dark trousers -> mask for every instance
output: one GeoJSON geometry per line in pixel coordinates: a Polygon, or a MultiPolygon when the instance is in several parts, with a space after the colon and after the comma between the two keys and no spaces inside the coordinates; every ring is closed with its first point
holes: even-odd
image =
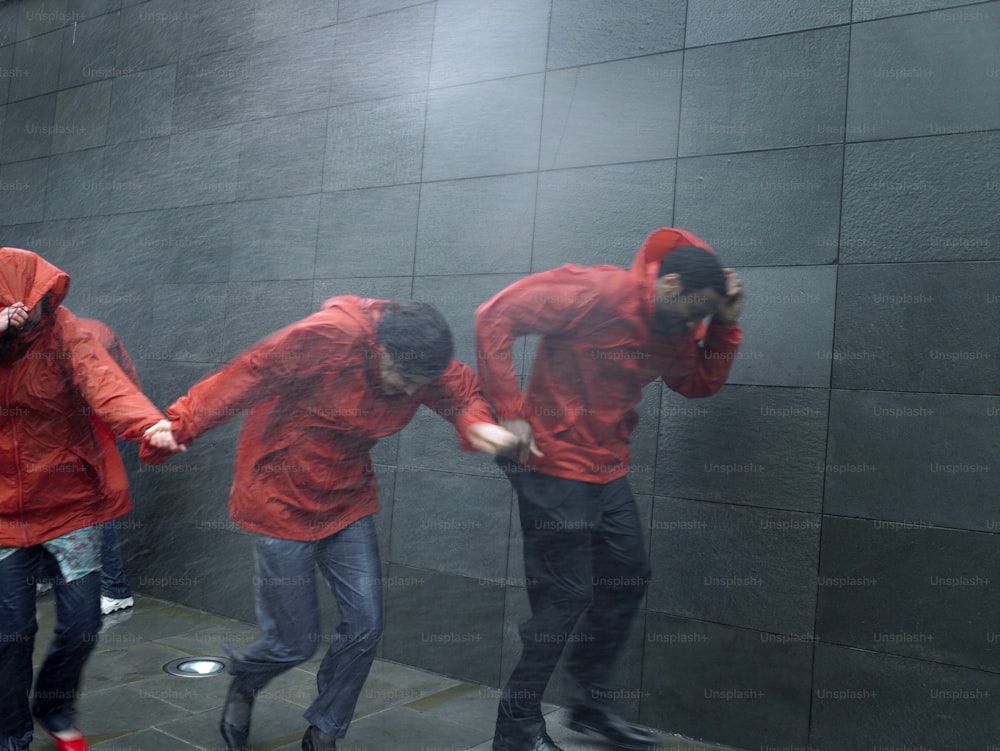
{"type": "Polygon", "coordinates": [[[32,656],[37,628],[36,611],[36,579],[51,556],[41,545],[19,549],[0,561],[0,750],[27,749],[32,738],[33,726],[32,713],[47,730],[60,731],[72,728],[83,667],[96,644],[101,625],[100,600],[100,573],[95,571],[69,583],[60,576],[55,578],[54,586],[57,614],[54,639],[40,669],[32,692],[32,656]]]}
{"type": "Polygon", "coordinates": [[[235,656],[229,672],[248,690],[257,692],[279,674],[309,659],[325,640],[330,645],[317,673],[318,696],[304,714],[308,722],[332,737],[345,736],[358,699],[373,662],[382,629],[381,567],[374,517],[367,515],[327,538],[310,543],[259,536],[254,538],[255,567],[255,604],[262,637],[250,645],[242,657],[235,656]],[[338,622],[332,639],[326,640],[321,630],[315,573],[318,567],[337,603],[338,622]]]}
{"type": "Polygon", "coordinates": [[[520,627],[522,655],[502,693],[498,711],[497,730],[502,737],[533,737],[545,730],[540,701],[565,647],[570,644],[567,668],[577,694],[575,701],[584,708],[605,706],[606,681],[623,646],[651,574],[638,510],[626,477],[604,485],[575,481],[537,473],[503,459],[498,462],[517,492],[524,543],[524,567],[532,617],[520,627]]]}

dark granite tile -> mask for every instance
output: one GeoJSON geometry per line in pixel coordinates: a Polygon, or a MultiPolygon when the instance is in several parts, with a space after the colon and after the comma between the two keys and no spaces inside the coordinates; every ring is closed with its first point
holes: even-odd
{"type": "Polygon", "coordinates": [[[62,31],[63,39],[59,80],[59,89],[91,83],[120,75],[124,72],[116,70],[116,49],[119,31],[119,14],[112,13],[73,24],[62,31]]]}
{"type": "Polygon", "coordinates": [[[317,225],[320,212],[320,195],[240,202],[235,205],[231,229],[233,250],[229,277],[230,281],[258,281],[284,279],[313,279],[317,257],[317,225]]]}
{"type": "Polygon", "coordinates": [[[159,206],[183,206],[234,201],[240,190],[247,187],[239,178],[240,127],[234,125],[206,130],[172,135],[169,140],[169,169],[164,176],[164,194],[159,197],[159,206]]]}
{"type": "Polygon", "coordinates": [[[745,748],[803,747],[808,740],[811,672],[813,645],[806,641],[783,639],[772,634],[650,613],[646,617],[646,636],[640,721],[688,737],[745,748]]]}
{"type": "Polygon", "coordinates": [[[103,81],[62,91],[57,94],[50,153],[55,154],[103,146],[106,140],[112,88],[111,81],[103,81]]]}
{"type": "Polygon", "coordinates": [[[418,182],[420,178],[423,149],[426,98],[423,93],[333,107],[328,110],[328,128],[324,175],[324,190],[328,191],[418,182]]]}
{"type": "Polygon", "coordinates": [[[738,3],[731,0],[708,0],[689,5],[686,22],[686,46],[691,47],[763,36],[767,36],[848,23],[851,15],[851,0],[840,0],[819,4],[805,4],[790,0],[769,0],[752,4],[738,3]]]}
{"type": "Polygon", "coordinates": [[[504,600],[504,588],[489,582],[391,564],[385,603],[385,658],[431,669],[437,673],[487,685],[497,685],[499,679],[504,600]]]}
{"type": "Polygon", "coordinates": [[[1000,127],[1000,76],[996,75],[995,41],[1000,31],[1000,15],[994,2],[972,7],[947,11],[938,11],[856,25],[851,32],[850,70],[850,97],[847,122],[848,140],[870,140],[935,134],[977,132],[1000,127]]]}
{"type": "Polygon", "coordinates": [[[536,176],[529,174],[455,181],[423,185],[420,195],[420,212],[416,246],[415,274],[506,273],[526,272],[530,269],[533,221],[535,208],[536,176]]]}
{"type": "Polygon", "coordinates": [[[234,204],[209,204],[209,205],[167,210],[157,214],[150,234],[140,240],[141,244],[149,247],[149,254],[155,258],[157,279],[170,283],[207,283],[229,281],[231,274],[235,227],[241,219],[234,204]]]}
{"type": "Polygon", "coordinates": [[[24,75],[17,75],[10,80],[9,100],[14,101],[35,97],[55,91],[59,88],[59,63],[63,41],[62,31],[54,31],[18,42],[14,46],[14,67],[16,71],[24,71],[24,75]]]}
{"type": "Polygon", "coordinates": [[[419,186],[414,185],[338,192],[322,195],[316,257],[316,277],[401,275],[412,273],[416,240],[418,211],[420,199],[419,186]]]}
{"type": "Polygon", "coordinates": [[[171,65],[117,78],[113,81],[111,109],[108,125],[108,140],[112,143],[131,140],[140,140],[161,136],[168,136],[176,132],[185,132],[190,126],[184,123],[173,124],[171,118],[175,90],[176,66],[171,65]]]}
{"type": "MultiPolygon", "coordinates": [[[[475,276],[458,276],[414,277],[413,299],[429,303],[441,311],[451,327],[455,343],[455,359],[468,364],[475,369],[476,357],[474,314],[478,306],[520,277],[510,275],[489,275],[475,276]]],[[[520,358],[516,357],[516,368],[520,373],[521,367],[520,358]]]]}
{"type": "Polygon", "coordinates": [[[423,91],[428,83],[434,25],[434,4],[425,4],[339,24],[336,44],[332,64],[332,81],[330,104],[335,105],[372,99],[392,97],[423,91]]]}
{"type": "Polygon", "coordinates": [[[728,383],[783,386],[827,387],[830,382],[831,360],[830,352],[833,339],[837,270],[835,266],[791,266],[766,268],[758,267],[737,270],[746,291],[746,304],[740,319],[745,338],[735,356],[728,383]]]}
{"type": "Polygon", "coordinates": [[[252,22],[254,43],[258,43],[279,37],[288,37],[320,28],[331,26],[337,22],[338,3],[327,0],[257,0],[252,22]]]}
{"type": "Polygon", "coordinates": [[[162,208],[164,204],[164,193],[169,175],[174,168],[169,152],[171,138],[155,138],[110,146],[105,149],[105,166],[101,187],[110,198],[104,203],[108,211],[117,213],[162,208]]]}
{"type": "Polygon", "coordinates": [[[545,172],[539,176],[537,208],[531,271],[542,271],[568,263],[587,265],[611,264],[628,268],[645,238],[655,227],[672,226],[675,162],[671,160],[634,164],[545,172]]]}
{"type": "Polygon", "coordinates": [[[679,154],[683,156],[840,142],[842,138],[847,80],[848,32],[847,28],[831,28],[823,30],[802,32],[754,41],[740,42],[686,51],[684,59],[685,86],[681,106],[679,154]]]}
{"type": "Polygon", "coordinates": [[[851,145],[846,146],[840,261],[847,263],[1000,259],[1000,219],[995,209],[1000,183],[1000,143],[995,133],[974,133],[851,145]]]}
{"type": "Polygon", "coordinates": [[[562,68],[646,55],[679,49],[684,46],[685,5],[678,0],[626,0],[610,4],[596,0],[553,0],[548,56],[548,68],[562,68]]]}
{"type": "Polygon", "coordinates": [[[340,0],[339,15],[338,19],[341,23],[359,18],[393,11],[417,5],[428,4],[428,0],[340,0]]]}
{"type": "Polygon", "coordinates": [[[540,72],[545,69],[549,27],[549,5],[531,0],[502,0],[470,2],[466,0],[439,0],[434,19],[434,42],[429,85],[434,88],[540,72]]]}
{"type": "Polygon", "coordinates": [[[1000,307],[996,304],[999,264],[994,263],[934,264],[844,265],[839,271],[833,374],[833,387],[839,388],[976,393],[992,393],[1000,379],[1000,342],[983,338],[982,331],[995,331],[1000,323],[1000,307]],[[969,327],[965,321],[977,322],[969,327]]]}
{"type": "Polygon", "coordinates": [[[46,209],[45,213],[46,219],[56,219],[101,214],[105,197],[102,182],[99,178],[101,174],[104,154],[102,148],[56,155],[49,160],[48,185],[45,201],[46,209]]]}
{"type": "Polygon", "coordinates": [[[187,16],[182,6],[170,0],[151,0],[144,3],[123,9],[121,14],[116,67],[135,71],[158,67],[178,62],[182,32],[187,16]]]}
{"type": "Polygon", "coordinates": [[[43,219],[47,181],[48,159],[37,159],[0,166],[0,195],[3,199],[0,203],[0,225],[41,221],[43,219]]]}
{"type": "Polygon", "coordinates": [[[811,638],[815,608],[821,519],[816,515],[662,498],[655,501],[652,525],[652,560],[653,574],[648,601],[650,610],[769,632],[811,638]]]}
{"type": "Polygon", "coordinates": [[[152,338],[158,356],[152,359],[168,361],[215,363],[224,359],[227,324],[226,318],[217,314],[220,299],[224,300],[227,290],[226,285],[214,284],[161,284],[156,286],[152,315],[152,338]]]}
{"type": "Polygon", "coordinates": [[[71,20],[76,21],[93,18],[119,10],[122,5],[122,0],[75,0],[72,4],[73,10],[77,17],[71,20]]]}
{"type": "Polygon", "coordinates": [[[821,644],[817,646],[811,717],[811,746],[830,751],[851,751],[862,748],[965,749],[991,751],[1000,732],[1000,721],[995,710],[995,697],[1000,688],[1000,677],[984,672],[821,644]]]}
{"type": "Polygon", "coordinates": [[[537,167],[545,78],[541,74],[448,88],[431,92],[428,99],[426,135],[424,145],[423,180],[428,181],[532,171],[537,167]]]}
{"type": "MultiPolygon", "coordinates": [[[[973,4],[965,0],[855,0],[853,7],[853,22],[867,21],[890,16],[940,9],[952,8],[959,6],[973,4]]],[[[955,13],[978,12],[978,7],[973,9],[952,11],[955,13]]]]}
{"type": "Polygon", "coordinates": [[[823,146],[788,150],[678,160],[674,221],[676,225],[692,231],[715,249],[727,265],[760,265],[829,263],[836,260],[839,232],[843,153],[843,146],[823,146]]]}
{"type": "MultiPolygon", "coordinates": [[[[13,65],[14,49],[13,44],[5,47],[0,47],[0,106],[7,103],[11,80],[16,77],[25,75],[27,71],[15,69],[13,65]]],[[[4,8],[13,6],[0,5],[0,14],[4,13],[4,8]]],[[[2,25],[0,25],[0,39],[2,39],[3,31],[2,25]]],[[[0,17],[0,24],[2,24],[2,17],[0,17]]]]}
{"type": "Polygon", "coordinates": [[[709,399],[691,402],[664,388],[657,465],[656,494],[682,498],[731,502],[744,505],[818,513],[822,501],[823,465],[827,426],[828,392],[819,389],[742,387],[729,385],[709,399]]]}
{"type": "MultiPolygon", "coordinates": [[[[460,449],[458,436],[453,424],[427,407],[419,410],[410,423],[400,434],[400,449],[397,461],[401,479],[406,478],[422,483],[421,479],[413,475],[430,470],[439,470],[443,472],[457,472],[463,475],[482,475],[501,480],[507,485],[506,477],[495,464],[494,457],[478,452],[468,452],[460,449]]],[[[504,517],[504,525],[509,514],[508,508],[504,517]]]]}
{"type": "Polygon", "coordinates": [[[180,58],[184,60],[247,45],[252,42],[254,30],[254,12],[255,0],[231,0],[225,3],[205,3],[200,0],[184,0],[184,20],[180,53],[180,58]]]}
{"type": "Polygon", "coordinates": [[[364,298],[386,299],[403,301],[411,299],[412,277],[389,277],[344,278],[318,279],[314,282],[313,295],[313,309],[318,310],[326,299],[341,295],[352,295],[364,298]]]}
{"type": "Polygon", "coordinates": [[[240,143],[238,200],[242,200],[314,193],[321,191],[323,181],[324,153],[327,134],[327,114],[325,110],[257,121],[243,126],[240,143]]]}
{"type": "Polygon", "coordinates": [[[281,281],[229,283],[225,298],[226,323],[223,354],[227,360],[266,336],[313,313],[310,296],[313,283],[310,279],[294,281],[281,281]],[[268,311],[268,315],[263,318],[256,314],[262,311],[268,311]]]}
{"type": "Polygon", "coordinates": [[[177,66],[176,81],[172,103],[172,122],[168,120],[172,132],[183,133],[202,128],[233,123],[244,120],[245,89],[254,72],[246,48],[236,48],[184,61],[177,66]]]}
{"type": "Polygon", "coordinates": [[[934,525],[992,532],[1000,531],[1000,516],[994,502],[999,488],[993,460],[1000,450],[997,427],[1000,420],[1000,398],[972,396],[850,391],[832,392],[824,509],[826,513],[892,520],[897,524],[934,525]]]}
{"type": "Polygon", "coordinates": [[[77,20],[70,11],[69,0],[28,0],[15,4],[17,16],[17,41],[21,41],[29,38],[38,36],[62,27],[77,20]]]}
{"type": "Polygon", "coordinates": [[[551,72],[546,76],[545,103],[540,168],[546,169],[671,158],[677,155],[678,107],[681,101],[682,53],[670,53],[551,72]]]}
{"type": "MultiPolygon", "coordinates": [[[[245,118],[250,120],[287,115],[298,112],[320,109],[327,107],[330,84],[340,43],[335,46],[336,26],[297,34],[292,45],[288,39],[272,39],[256,45],[250,51],[248,72],[245,82],[245,118]]],[[[353,60],[352,70],[355,74],[365,66],[360,60],[353,60]]],[[[392,50],[391,42],[386,46],[392,50]]]]}
{"type": "Polygon", "coordinates": [[[0,161],[4,163],[15,162],[49,156],[54,127],[57,95],[51,94],[23,101],[13,102],[7,105],[0,161]]]}
{"type": "Polygon", "coordinates": [[[823,641],[1000,673],[1000,640],[995,638],[1000,606],[995,592],[1000,584],[995,576],[1000,562],[995,534],[949,530],[932,527],[925,523],[902,523],[826,516],[823,525],[816,632],[823,641]]]}
{"type": "MultiPolygon", "coordinates": [[[[416,437],[411,433],[401,444],[395,487],[390,561],[397,564],[489,581],[503,577],[506,567],[507,537],[505,533],[510,516],[511,490],[506,479],[431,471],[422,467],[419,454],[415,458],[413,446],[416,437]]],[[[458,448],[448,447],[455,453],[458,448]]],[[[438,444],[438,450],[446,448],[438,444]]]]}
{"type": "Polygon", "coordinates": [[[16,40],[16,30],[18,19],[18,13],[21,8],[20,4],[5,3],[0,5],[0,48],[5,48],[10,47],[12,53],[12,47],[16,40]]]}
{"type": "Polygon", "coordinates": [[[433,748],[443,751],[462,751],[483,740],[487,734],[485,730],[451,723],[435,718],[426,717],[408,707],[392,707],[374,717],[363,718],[351,724],[350,740],[345,739],[345,750],[378,751],[405,747],[423,750],[433,748]]]}

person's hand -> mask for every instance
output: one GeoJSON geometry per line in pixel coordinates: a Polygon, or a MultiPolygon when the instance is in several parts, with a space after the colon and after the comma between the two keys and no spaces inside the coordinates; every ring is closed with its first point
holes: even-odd
{"type": "Polygon", "coordinates": [[[518,445],[518,438],[508,430],[500,426],[484,422],[472,423],[469,429],[468,440],[476,450],[493,455],[499,454],[503,455],[516,449],[518,445]]]}
{"type": "Polygon", "coordinates": [[[730,325],[734,323],[742,311],[745,296],[741,280],[732,268],[725,268],[727,288],[727,294],[720,307],[713,316],[713,320],[726,325],[730,325]]]}
{"type": "Polygon", "coordinates": [[[172,426],[170,420],[162,420],[146,430],[143,436],[144,440],[148,441],[154,447],[175,452],[181,452],[186,451],[186,446],[182,444],[178,444],[175,439],[172,432],[172,426]]]}
{"type": "Polygon", "coordinates": [[[524,419],[500,420],[500,425],[516,437],[516,443],[511,451],[501,453],[501,455],[523,464],[528,461],[530,456],[542,457],[543,454],[536,445],[530,423],[524,419]]]}
{"type": "Polygon", "coordinates": [[[28,319],[28,310],[23,302],[18,301],[7,307],[0,310],[0,334],[6,331],[10,328],[19,329],[24,326],[28,319]]]}

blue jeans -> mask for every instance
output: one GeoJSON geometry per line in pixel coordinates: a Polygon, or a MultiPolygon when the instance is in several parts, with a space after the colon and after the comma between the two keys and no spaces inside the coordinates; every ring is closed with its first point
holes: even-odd
{"type": "Polygon", "coordinates": [[[346,734],[359,696],[374,659],[382,628],[381,567],[374,518],[367,515],[327,538],[308,543],[260,536],[254,537],[255,567],[255,606],[263,637],[249,646],[242,658],[234,654],[230,669],[235,681],[256,692],[279,674],[311,658],[324,638],[321,629],[314,571],[318,567],[337,603],[338,623],[317,675],[318,696],[304,714],[305,719],[328,735],[339,738],[346,734]]]}
{"type": "Polygon", "coordinates": [[[125,575],[114,522],[110,521],[101,525],[103,533],[103,541],[101,553],[101,595],[115,599],[123,599],[132,596],[132,591],[125,575]]]}
{"type": "Polygon", "coordinates": [[[29,706],[32,678],[32,655],[37,631],[36,610],[36,579],[46,559],[51,560],[51,555],[39,545],[20,549],[0,561],[0,702],[0,750],[7,751],[27,749],[32,737],[33,726],[32,715],[48,730],[60,731],[72,728],[83,667],[96,644],[101,624],[100,599],[100,573],[95,571],[69,583],[57,576],[54,585],[57,613],[55,636],[39,672],[29,706]]]}

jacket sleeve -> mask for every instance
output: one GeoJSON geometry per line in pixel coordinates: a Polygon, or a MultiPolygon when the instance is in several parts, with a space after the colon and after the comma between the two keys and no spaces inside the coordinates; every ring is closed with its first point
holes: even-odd
{"type": "Polygon", "coordinates": [[[513,362],[512,348],[517,338],[529,335],[553,335],[573,330],[591,313],[600,306],[600,297],[592,279],[582,267],[564,266],[553,270],[532,275],[511,285],[480,306],[476,313],[477,364],[483,393],[501,419],[525,419],[524,399],[518,384],[513,362]]]}
{"type": "Polygon", "coordinates": [[[465,364],[453,360],[448,368],[427,390],[421,402],[453,424],[459,436],[461,448],[466,451],[475,451],[468,439],[468,430],[473,423],[482,422],[496,424],[491,408],[480,393],[479,380],[473,370],[465,364]]]}
{"type": "Polygon", "coordinates": [[[64,324],[65,337],[68,341],[68,359],[72,372],[71,378],[74,386],[82,397],[91,413],[104,422],[121,438],[131,441],[140,441],[145,430],[163,418],[162,414],[127,376],[88,329],[76,326],[74,320],[64,324]]]}
{"type": "Polygon", "coordinates": [[[288,387],[295,381],[332,369],[341,370],[356,360],[361,361],[365,354],[357,349],[359,333],[353,325],[338,326],[328,312],[320,312],[273,334],[241,353],[220,369],[205,377],[167,409],[167,416],[174,425],[175,438],[181,443],[188,443],[236,415],[243,413],[288,387]]]}
{"type": "Polygon", "coordinates": [[[662,379],[670,389],[688,398],[707,397],[719,391],[726,382],[742,338],[742,332],[738,323],[727,325],[710,323],[703,337],[694,337],[684,349],[670,357],[663,368],[662,379]]]}

